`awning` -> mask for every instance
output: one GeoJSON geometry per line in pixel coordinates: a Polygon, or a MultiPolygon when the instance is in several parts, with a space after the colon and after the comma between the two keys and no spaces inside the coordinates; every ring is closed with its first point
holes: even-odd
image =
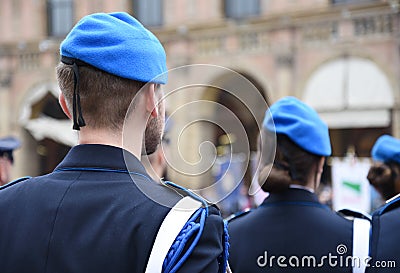
{"type": "Polygon", "coordinates": [[[391,119],[390,110],[394,104],[394,99],[391,86],[386,76],[375,63],[367,59],[352,57],[343,57],[324,64],[312,74],[306,86],[303,99],[308,104],[317,110],[330,128],[356,128],[379,127],[386,127],[390,125],[391,119]]]}
{"type": "Polygon", "coordinates": [[[70,146],[76,145],[78,141],[78,136],[77,132],[72,130],[72,122],[69,120],[56,119],[44,115],[31,120],[32,106],[44,98],[49,92],[56,98],[58,98],[59,90],[58,86],[53,83],[45,83],[32,90],[25,99],[22,106],[19,122],[23,127],[29,131],[34,138],[38,141],[48,138],[65,145],[70,146]]]}

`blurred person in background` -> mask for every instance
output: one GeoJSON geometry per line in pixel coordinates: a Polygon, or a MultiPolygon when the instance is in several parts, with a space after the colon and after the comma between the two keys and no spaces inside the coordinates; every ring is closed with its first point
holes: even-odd
{"type": "Polygon", "coordinates": [[[11,173],[12,169],[12,166],[14,162],[13,151],[21,146],[20,142],[17,138],[13,137],[3,137],[5,138],[0,138],[0,186],[7,184],[10,180],[11,173]]]}
{"type": "Polygon", "coordinates": [[[400,193],[400,140],[388,135],[383,135],[377,139],[372,149],[371,153],[374,163],[370,169],[367,177],[373,187],[381,194],[383,199],[387,200],[385,204],[375,211],[372,216],[372,225],[371,248],[370,256],[372,257],[370,264],[374,265],[379,263],[380,267],[369,267],[366,272],[370,273],[375,272],[397,272],[400,265],[400,236],[399,232],[400,226],[400,198],[398,194],[400,193]]]}
{"type": "Polygon", "coordinates": [[[374,161],[368,173],[367,178],[372,186],[379,192],[383,200],[387,200],[393,197],[400,192],[400,140],[388,135],[384,135],[379,137],[372,148],[371,155],[374,161]]]}
{"type": "Polygon", "coordinates": [[[351,266],[331,266],[328,260],[324,260],[323,256],[343,254],[343,258],[352,254],[353,223],[337,214],[319,202],[315,191],[319,185],[325,159],[331,154],[331,147],[328,128],[313,109],[294,97],[286,97],[273,104],[266,113],[261,134],[261,150],[259,181],[262,189],[270,194],[259,207],[249,212],[243,213],[230,220],[228,227],[230,238],[230,250],[229,263],[233,273],[273,272],[352,272],[351,266]],[[273,154],[272,139],[275,133],[277,145],[275,159],[273,154]],[[299,261],[293,260],[289,262],[290,256],[297,256],[299,261]],[[338,254],[339,246],[346,250],[338,254]],[[313,257],[304,263],[303,257],[313,257]],[[282,255],[286,257],[282,259],[275,259],[282,255]]]}

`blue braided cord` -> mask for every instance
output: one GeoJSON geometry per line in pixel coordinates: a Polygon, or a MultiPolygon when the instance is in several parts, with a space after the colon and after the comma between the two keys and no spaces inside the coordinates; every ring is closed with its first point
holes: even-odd
{"type": "Polygon", "coordinates": [[[170,273],[174,273],[179,270],[182,265],[193,251],[197,244],[203,232],[207,215],[207,211],[205,208],[201,208],[201,214],[199,223],[199,230],[197,234],[192,243],[188,249],[184,254],[177,264],[175,264],[171,271],[167,272],[170,273]]]}
{"type": "Polygon", "coordinates": [[[188,232],[195,227],[196,223],[198,225],[195,221],[198,217],[201,212],[200,210],[197,210],[185,224],[172,245],[164,261],[163,266],[163,272],[168,272],[168,271],[164,271],[168,268],[169,271],[172,266],[175,260],[175,256],[179,247],[184,236],[188,236],[188,232]]]}
{"type": "Polygon", "coordinates": [[[174,248],[174,251],[170,253],[168,263],[165,268],[164,273],[170,273],[177,262],[179,262],[179,259],[189,239],[196,233],[200,230],[200,224],[196,223],[191,223],[185,231],[178,237],[177,238],[175,242],[171,248],[174,248]]]}
{"type": "Polygon", "coordinates": [[[220,265],[220,273],[224,273],[226,272],[227,264],[229,256],[229,246],[230,248],[229,240],[228,225],[228,221],[225,221],[224,219],[224,232],[223,245],[224,249],[222,255],[218,258],[220,265]]]}
{"type": "Polygon", "coordinates": [[[187,259],[193,251],[197,244],[203,232],[206,218],[206,209],[200,209],[202,210],[200,218],[199,226],[199,230],[191,245],[190,246],[179,261],[173,268],[169,273],[175,273],[182,265],[187,259]]]}
{"type": "Polygon", "coordinates": [[[162,272],[167,272],[166,269],[170,270],[172,263],[178,247],[181,242],[182,238],[181,233],[187,232],[191,229],[195,228],[195,223],[190,223],[190,225],[186,227],[184,231],[183,228],[181,232],[177,237],[166,256],[163,263],[162,272]]]}
{"type": "Polygon", "coordinates": [[[182,242],[185,237],[189,239],[192,235],[194,231],[198,231],[199,229],[200,224],[195,222],[195,220],[200,217],[199,216],[201,213],[201,209],[197,210],[185,224],[172,245],[164,261],[163,266],[163,271],[164,273],[169,272],[182,251],[182,250],[179,245],[185,246],[186,242],[182,242]],[[192,233],[190,231],[193,229],[192,233]]]}

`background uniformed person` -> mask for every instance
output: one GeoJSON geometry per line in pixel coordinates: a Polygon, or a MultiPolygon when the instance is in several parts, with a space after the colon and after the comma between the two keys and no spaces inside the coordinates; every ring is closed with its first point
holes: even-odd
{"type": "Polygon", "coordinates": [[[351,272],[351,266],[339,265],[340,257],[344,258],[352,253],[352,222],[340,216],[319,202],[314,192],[319,184],[325,158],[331,154],[330,140],[327,126],[318,116],[314,110],[294,97],[285,97],[271,106],[270,111],[266,113],[261,134],[262,143],[261,164],[262,168],[259,174],[259,181],[264,191],[270,194],[257,209],[233,218],[228,225],[231,246],[229,260],[230,267],[234,273],[270,272],[351,272]],[[276,157],[271,159],[272,146],[268,146],[274,133],[276,133],[276,157]],[[336,267],[332,256],[332,264],[322,257],[331,255],[336,257],[336,267]]]}
{"type": "Polygon", "coordinates": [[[371,184],[381,195],[384,200],[388,200],[400,192],[400,155],[399,151],[400,147],[400,140],[388,135],[384,135],[379,137],[372,148],[371,155],[375,162],[370,168],[367,178],[371,184]]]}
{"type": "MultiPolygon", "coordinates": [[[[157,38],[127,13],[97,14],[87,15],[76,24],[61,45],[61,62],[57,68],[57,77],[61,91],[59,102],[66,115],[72,119],[75,129],[79,131],[79,145],[74,147],[52,173],[23,181],[11,183],[0,189],[0,273],[20,272],[75,272],[114,272],[123,273],[144,272],[158,229],[172,206],[180,200],[184,191],[173,190],[152,180],[139,160],[143,146],[146,153],[154,152],[160,142],[164,125],[164,105],[160,85],[166,82],[166,58],[164,50],[157,38]],[[126,118],[131,125],[128,142],[122,144],[124,119],[130,104],[135,96],[134,104],[126,118]]],[[[165,272],[220,272],[224,267],[224,225],[217,209],[211,206],[201,209],[201,219],[195,218],[178,236],[189,241],[180,240],[168,253],[165,272]],[[201,236],[193,238],[183,231],[190,232],[201,236]]]]}
{"type": "Polygon", "coordinates": [[[17,138],[13,137],[3,137],[5,138],[0,138],[0,186],[1,186],[9,182],[11,173],[12,166],[14,161],[13,155],[13,151],[18,148],[20,147],[20,142],[17,138]]]}
{"type": "Polygon", "coordinates": [[[400,237],[399,233],[400,225],[400,199],[397,194],[400,192],[400,140],[388,135],[383,135],[378,139],[374,145],[371,153],[374,160],[376,161],[368,173],[368,178],[370,182],[382,195],[385,200],[387,199],[386,204],[373,213],[372,222],[372,227],[371,250],[370,255],[372,258],[370,265],[366,272],[397,272],[400,265],[400,237]]]}

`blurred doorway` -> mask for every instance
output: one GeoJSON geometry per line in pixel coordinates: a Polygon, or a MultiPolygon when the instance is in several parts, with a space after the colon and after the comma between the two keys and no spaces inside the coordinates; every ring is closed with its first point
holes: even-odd
{"type": "Polygon", "coordinates": [[[67,153],[71,147],[77,143],[77,133],[73,131],[71,122],[62,110],[58,102],[58,96],[59,88],[54,84],[50,83],[46,83],[35,87],[27,95],[21,109],[20,122],[27,133],[24,137],[23,143],[25,143],[24,148],[27,154],[25,157],[30,161],[24,164],[34,165],[35,170],[29,170],[29,175],[41,175],[53,171],[67,153]]]}

